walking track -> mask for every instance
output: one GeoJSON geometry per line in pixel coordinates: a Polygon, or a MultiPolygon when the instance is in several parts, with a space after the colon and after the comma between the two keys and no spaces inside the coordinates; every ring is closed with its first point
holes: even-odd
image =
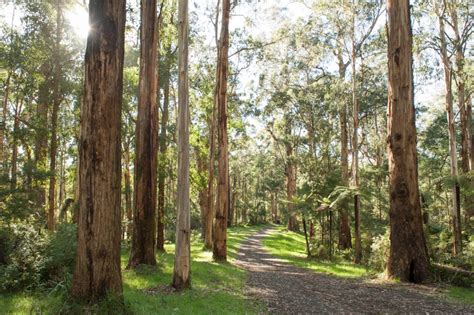
{"type": "Polygon", "coordinates": [[[409,284],[375,283],[361,279],[346,279],[334,277],[291,265],[272,256],[264,250],[261,241],[267,234],[277,232],[271,228],[267,228],[248,238],[242,245],[238,253],[236,264],[249,271],[249,276],[246,291],[249,296],[262,300],[266,303],[270,314],[379,314],[399,314],[403,313],[420,314],[474,314],[474,306],[470,306],[451,303],[441,296],[433,287],[409,284]]]}

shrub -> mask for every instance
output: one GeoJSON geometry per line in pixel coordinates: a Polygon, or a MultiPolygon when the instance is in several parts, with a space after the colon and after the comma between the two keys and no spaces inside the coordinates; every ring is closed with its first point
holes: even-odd
{"type": "Polygon", "coordinates": [[[369,260],[369,265],[374,269],[379,271],[383,271],[385,269],[389,253],[390,247],[390,233],[388,229],[384,234],[379,235],[375,237],[371,246],[371,254],[369,260]]]}
{"type": "Polygon", "coordinates": [[[46,287],[50,288],[70,278],[73,269],[74,263],[76,243],[76,230],[75,225],[59,225],[56,232],[50,235],[47,231],[36,229],[28,224],[22,223],[20,224],[14,224],[7,227],[0,228],[0,244],[4,257],[4,263],[0,265],[0,291],[16,291],[24,289],[33,289],[39,287],[46,287]]]}
{"type": "Polygon", "coordinates": [[[6,264],[0,265],[0,291],[14,291],[22,289],[28,289],[33,288],[39,285],[42,277],[42,273],[45,263],[45,254],[49,236],[45,233],[40,231],[27,224],[14,224],[8,227],[2,229],[1,235],[3,234],[5,246],[5,251],[4,255],[6,264]]]}
{"type": "Polygon", "coordinates": [[[75,224],[64,224],[57,226],[56,232],[51,237],[46,249],[45,256],[45,264],[43,272],[43,280],[45,284],[54,285],[65,280],[68,276],[72,274],[75,262],[77,229],[75,224]]]}

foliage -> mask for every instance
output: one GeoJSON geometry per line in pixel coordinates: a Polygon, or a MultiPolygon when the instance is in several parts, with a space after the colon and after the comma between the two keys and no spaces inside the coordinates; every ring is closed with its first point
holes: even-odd
{"type": "Polygon", "coordinates": [[[5,249],[6,264],[0,265],[0,290],[4,292],[7,291],[16,291],[22,289],[32,289],[39,286],[43,277],[43,274],[46,263],[46,254],[47,248],[50,238],[46,231],[40,231],[27,224],[14,224],[8,227],[2,227],[1,234],[7,237],[3,236],[5,249]]]}
{"type": "Polygon", "coordinates": [[[3,251],[6,259],[4,264],[0,264],[0,291],[16,291],[24,289],[31,290],[40,287],[47,287],[51,288],[69,281],[72,274],[74,263],[76,247],[76,229],[75,225],[59,225],[57,232],[51,235],[47,231],[35,229],[32,225],[19,223],[1,229],[0,233],[2,240],[3,251]]]}
{"type": "Polygon", "coordinates": [[[386,266],[387,261],[390,247],[390,241],[389,236],[390,238],[389,228],[384,234],[379,235],[375,237],[371,246],[371,254],[369,260],[369,265],[375,270],[380,271],[384,271],[386,266]]]}

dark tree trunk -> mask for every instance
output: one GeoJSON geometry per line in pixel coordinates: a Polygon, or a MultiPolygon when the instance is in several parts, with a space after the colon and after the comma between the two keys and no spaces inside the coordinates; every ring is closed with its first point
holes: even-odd
{"type": "Polygon", "coordinates": [[[218,146],[219,150],[218,165],[217,190],[217,198],[215,219],[213,231],[214,233],[213,252],[213,256],[216,261],[227,261],[227,218],[229,203],[229,178],[228,155],[227,115],[227,109],[228,97],[227,92],[228,70],[229,29],[230,9],[230,0],[223,0],[222,5],[222,18],[218,64],[217,89],[218,132],[218,146]]]}
{"type": "Polygon", "coordinates": [[[133,218],[134,222],[131,252],[127,268],[134,268],[141,264],[156,265],[155,255],[156,251],[156,238],[157,174],[158,117],[157,104],[157,85],[156,74],[157,34],[156,30],[157,20],[157,0],[141,0],[140,57],[140,74],[138,111],[136,129],[136,149],[134,176],[134,214],[133,218]]]}
{"type": "Polygon", "coordinates": [[[71,291],[73,297],[91,302],[97,301],[111,293],[122,295],[122,286],[120,256],[121,226],[121,116],[123,72],[125,16],[125,1],[109,0],[91,0],[89,4],[89,21],[92,29],[88,37],[85,58],[85,76],[84,101],[81,110],[81,128],[79,144],[79,212],[76,262],[71,291]]]}
{"type": "Polygon", "coordinates": [[[397,278],[402,281],[423,282],[429,277],[429,259],[423,230],[421,209],[418,186],[416,139],[412,60],[412,39],[409,2],[405,0],[387,0],[388,20],[388,55],[389,89],[388,112],[388,149],[390,192],[390,251],[387,266],[387,277],[392,278],[397,278]]]}

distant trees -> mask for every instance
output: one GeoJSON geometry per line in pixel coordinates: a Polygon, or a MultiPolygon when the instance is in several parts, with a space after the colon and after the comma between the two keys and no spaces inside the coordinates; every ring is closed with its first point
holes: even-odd
{"type": "Polygon", "coordinates": [[[403,281],[418,282],[425,281],[429,275],[429,260],[423,228],[418,181],[416,138],[412,57],[412,35],[409,2],[404,0],[387,0],[388,26],[388,75],[389,79],[388,122],[388,137],[387,142],[388,148],[390,195],[390,251],[387,266],[387,276],[397,278],[403,281]]]}
{"type": "Polygon", "coordinates": [[[81,108],[81,127],[79,143],[79,213],[76,264],[71,291],[74,297],[89,301],[97,301],[109,293],[122,294],[122,286],[120,256],[121,226],[121,202],[120,198],[121,168],[121,115],[124,45],[125,13],[125,1],[105,0],[91,0],[89,4],[89,19],[91,31],[88,37],[85,60],[84,102],[81,108]]]}

